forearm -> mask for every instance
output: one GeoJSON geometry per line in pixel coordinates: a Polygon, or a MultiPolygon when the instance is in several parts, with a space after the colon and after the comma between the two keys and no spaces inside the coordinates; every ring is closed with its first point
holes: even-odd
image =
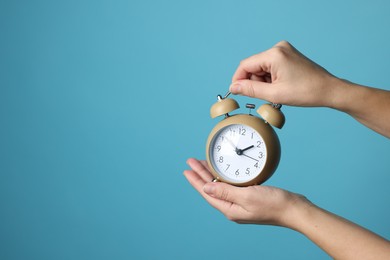
{"type": "Polygon", "coordinates": [[[383,90],[359,85],[340,79],[335,79],[333,88],[335,89],[334,94],[334,98],[329,106],[347,113],[363,124],[375,131],[385,136],[390,138],[390,91],[383,90]]]}
{"type": "Polygon", "coordinates": [[[331,256],[336,259],[390,259],[390,242],[383,238],[349,221],[320,208],[308,202],[304,202],[294,207],[290,214],[290,218],[291,222],[287,226],[298,231],[306,236],[331,256]]]}

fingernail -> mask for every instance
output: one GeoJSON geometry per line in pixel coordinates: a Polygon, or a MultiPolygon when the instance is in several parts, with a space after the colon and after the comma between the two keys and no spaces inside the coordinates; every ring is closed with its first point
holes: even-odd
{"type": "Polygon", "coordinates": [[[213,194],[215,190],[215,188],[213,184],[212,183],[208,183],[204,185],[203,189],[205,193],[209,194],[213,194]]]}
{"type": "Polygon", "coordinates": [[[233,83],[230,87],[230,92],[235,93],[240,93],[242,85],[237,82],[233,83]]]}

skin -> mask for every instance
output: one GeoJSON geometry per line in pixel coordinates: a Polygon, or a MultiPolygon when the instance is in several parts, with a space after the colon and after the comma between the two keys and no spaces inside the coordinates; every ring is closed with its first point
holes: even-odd
{"type": "Polygon", "coordinates": [[[389,138],[390,134],[390,112],[390,91],[359,85],[336,77],[303,55],[290,44],[282,40],[272,48],[266,51],[250,57],[242,61],[233,76],[230,91],[234,94],[249,96],[269,101],[275,103],[293,106],[318,107],[328,107],[347,113],[363,124],[377,132],[389,138]]]}
{"type": "Polygon", "coordinates": [[[300,232],[311,240],[331,256],[336,259],[390,259],[390,242],[366,229],[321,208],[315,205],[301,195],[277,188],[263,185],[244,187],[236,187],[222,182],[212,183],[213,178],[205,162],[190,158],[187,162],[192,170],[185,170],[184,175],[190,183],[203,197],[208,203],[221,212],[230,220],[242,224],[249,224],[272,225],[286,227],[300,232]]]}
{"type": "MultiPolygon", "coordinates": [[[[224,183],[219,182],[213,183],[213,179],[206,162],[191,158],[187,162],[191,170],[184,170],[184,175],[190,183],[203,197],[207,202],[225,215],[230,221],[245,224],[275,225],[292,229],[302,233],[335,259],[390,259],[390,242],[366,229],[321,208],[313,204],[305,196],[274,187],[262,186],[237,187],[224,183]]],[[[323,68],[308,59],[287,42],[283,41],[266,51],[255,55],[242,61],[234,74],[230,88],[231,93],[254,97],[285,105],[314,107],[319,106],[332,108],[347,113],[363,124],[386,137],[390,138],[390,102],[390,92],[382,90],[359,85],[340,79],[332,75],[323,68]]]]}

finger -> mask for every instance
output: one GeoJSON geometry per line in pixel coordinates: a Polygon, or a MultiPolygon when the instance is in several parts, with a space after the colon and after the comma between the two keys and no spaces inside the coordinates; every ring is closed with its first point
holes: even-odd
{"type": "Polygon", "coordinates": [[[253,74],[260,76],[265,73],[271,73],[271,68],[273,63],[277,60],[279,55],[274,55],[280,52],[281,49],[289,51],[294,51],[299,53],[299,51],[292,46],[289,42],[285,41],[280,41],[271,48],[263,52],[254,55],[241,61],[232,78],[232,82],[239,80],[245,79],[249,79],[252,73],[253,74]]]}
{"type": "Polygon", "coordinates": [[[257,75],[255,74],[251,74],[248,79],[250,80],[257,81],[266,82],[264,79],[266,74],[257,75]]]}
{"type": "Polygon", "coordinates": [[[224,183],[220,182],[218,183],[206,183],[203,188],[204,192],[214,198],[225,201],[240,205],[244,202],[247,195],[245,188],[242,188],[231,185],[224,183]]]}
{"type": "Polygon", "coordinates": [[[208,169],[208,168],[205,164],[205,162],[202,163],[202,162],[196,159],[192,158],[191,158],[187,160],[187,163],[192,169],[193,170],[198,173],[199,176],[206,182],[211,182],[214,178],[208,169]]]}
{"type": "Polygon", "coordinates": [[[274,45],[274,47],[280,47],[288,49],[294,48],[288,41],[282,40],[284,41],[281,41],[274,45]]]}
{"type": "Polygon", "coordinates": [[[239,220],[247,216],[248,212],[245,208],[244,202],[247,195],[245,188],[240,188],[224,183],[206,183],[203,189],[206,195],[209,195],[208,198],[212,198],[213,200],[210,199],[209,202],[213,207],[220,211],[229,219],[233,221],[239,222],[239,220]]]}
{"type": "Polygon", "coordinates": [[[208,171],[211,173],[210,168],[208,164],[205,160],[202,160],[200,161],[202,164],[207,170],[208,171]]]}
{"type": "Polygon", "coordinates": [[[270,83],[260,82],[261,81],[245,80],[240,80],[232,83],[230,87],[230,92],[234,94],[245,95],[243,96],[253,97],[265,100],[272,102],[276,102],[275,97],[275,91],[278,89],[270,83]]]}
{"type": "Polygon", "coordinates": [[[233,203],[222,200],[217,199],[210,196],[206,193],[205,193],[203,188],[206,183],[198,174],[197,172],[191,170],[187,170],[183,172],[185,176],[189,182],[202,196],[209,204],[223,213],[228,212],[231,207],[232,209],[232,204],[233,203]]]}
{"type": "Polygon", "coordinates": [[[263,74],[254,75],[256,74],[249,75],[251,76],[247,79],[254,81],[266,82],[267,83],[272,83],[272,81],[271,74],[269,73],[261,73],[263,74]]]}
{"type": "Polygon", "coordinates": [[[205,168],[204,164],[205,162],[200,161],[193,158],[189,158],[187,162],[194,172],[186,171],[185,175],[190,177],[189,182],[201,193],[205,192],[209,195],[220,200],[222,200],[234,203],[241,203],[240,199],[245,193],[244,188],[237,187],[224,183],[213,183],[209,182],[213,179],[213,177],[210,172],[205,168]]]}
{"type": "Polygon", "coordinates": [[[254,55],[241,61],[232,78],[232,82],[239,80],[246,79],[248,79],[252,74],[259,75],[266,73],[270,73],[271,64],[270,62],[269,51],[265,51],[254,55]]]}
{"type": "Polygon", "coordinates": [[[184,173],[185,176],[189,182],[198,192],[202,194],[203,192],[203,187],[206,183],[198,174],[198,173],[192,170],[185,170],[184,173]]]}

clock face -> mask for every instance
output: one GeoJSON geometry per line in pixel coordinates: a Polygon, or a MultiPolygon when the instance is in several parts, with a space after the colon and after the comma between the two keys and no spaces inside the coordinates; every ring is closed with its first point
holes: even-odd
{"type": "Polygon", "coordinates": [[[264,168],[267,156],[267,152],[265,142],[259,133],[249,126],[241,124],[232,124],[223,128],[216,133],[211,142],[209,150],[211,164],[221,177],[231,182],[237,183],[241,183],[249,181],[255,178],[264,168]]]}

